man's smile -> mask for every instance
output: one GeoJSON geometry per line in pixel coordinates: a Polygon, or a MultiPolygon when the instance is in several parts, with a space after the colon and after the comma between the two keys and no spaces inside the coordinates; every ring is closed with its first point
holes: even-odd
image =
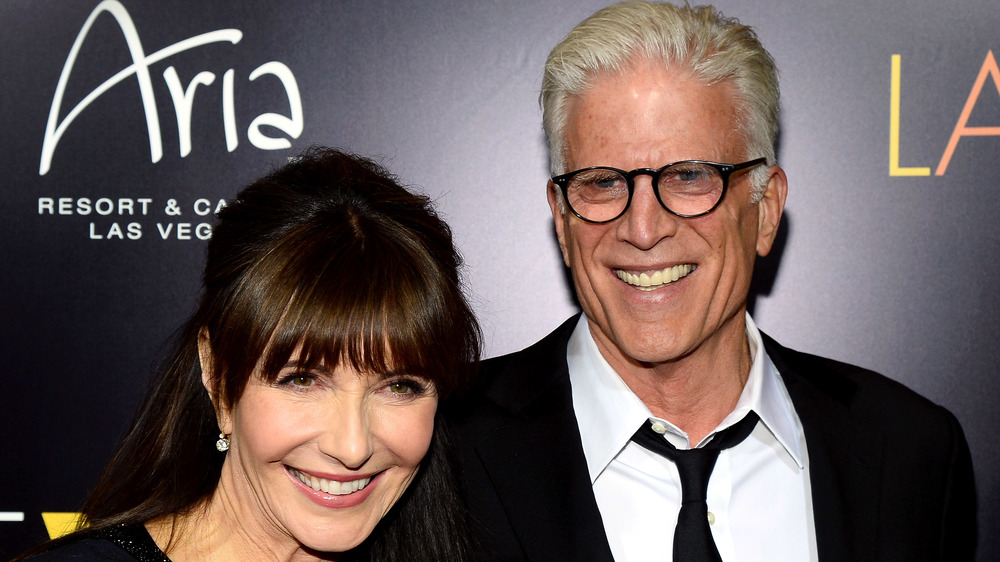
{"type": "Polygon", "coordinates": [[[618,269],[614,270],[616,276],[621,280],[644,291],[651,291],[676,281],[688,275],[696,269],[696,266],[692,264],[683,264],[669,267],[649,273],[644,272],[637,274],[618,269]]]}

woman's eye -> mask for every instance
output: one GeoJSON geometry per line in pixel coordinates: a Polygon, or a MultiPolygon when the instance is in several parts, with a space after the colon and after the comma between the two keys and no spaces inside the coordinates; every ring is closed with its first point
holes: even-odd
{"type": "Polygon", "coordinates": [[[410,384],[404,381],[396,381],[389,384],[388,387],[389,391],[395,394],[407,394],[413,390],[410,384]]]}
{"type": "Polygon", "coordinates": [[[405,395],[416,396],[424,393],[426,389],[425,385],[418,381],[410,379],[400,379],[388,383],[386,387],[389,392],[394,395],[404,396],[405,395]]]}
{"type": "Polygon", "coordinates": [[[293,386],[303,388],[313,386],[315,379],[312,375],[302,374],[296,374],[285,378],[282,383],[293,386]]]}

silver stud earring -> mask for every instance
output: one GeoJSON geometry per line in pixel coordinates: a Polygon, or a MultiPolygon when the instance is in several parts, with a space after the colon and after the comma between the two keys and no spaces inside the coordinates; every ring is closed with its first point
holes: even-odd
{"type": "Polygon", "coordinates": [[[230,444],[230,440],[228,435],[224,433],[220,433],[219,438],[216,443],[217,450],[221,452],[225,452],[229,450],[230,444]]]}

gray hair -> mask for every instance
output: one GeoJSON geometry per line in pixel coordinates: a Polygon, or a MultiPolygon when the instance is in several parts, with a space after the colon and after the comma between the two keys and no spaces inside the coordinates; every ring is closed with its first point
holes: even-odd
{"type": "MultiPolygon", "coordinates": [[[[628,1],[601,9],[575,27],[550,53],[546,63],[539,101],[543,112],[543,126],[549,143],[551,175],[567,173],[565,130],[569,98],[584,94],[594,77],[601,74],[626,72],[640,59],[660,60],[668,67],[672,64],[680,65],[707,84],[729,81],[737,91],[737,129],[743,136],[750,157],[764,156],[770,165],[775,165],[775,146],[778,130],[779,86],[776,65],[762,45],[753,29],[723,15],[712,6],[680,6],[642,1],[628,1]]],[[[764,190],[768,176],[767,167],[757,167],[751,174],[755,202],[764,190]]]]}

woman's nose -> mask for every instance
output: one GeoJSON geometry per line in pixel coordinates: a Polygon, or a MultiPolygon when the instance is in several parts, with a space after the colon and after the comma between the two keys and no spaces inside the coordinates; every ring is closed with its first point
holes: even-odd
{"type": "Polygon", "coordinates": [[[370,421],[363,404],[347,404],[340,401],[335,407],[328,419],[327,426],[319,440],[320,449],[325,454],[335,459],[346,468],[357,469],[364,465],[372,455],[374,448],[370,421]]]}

